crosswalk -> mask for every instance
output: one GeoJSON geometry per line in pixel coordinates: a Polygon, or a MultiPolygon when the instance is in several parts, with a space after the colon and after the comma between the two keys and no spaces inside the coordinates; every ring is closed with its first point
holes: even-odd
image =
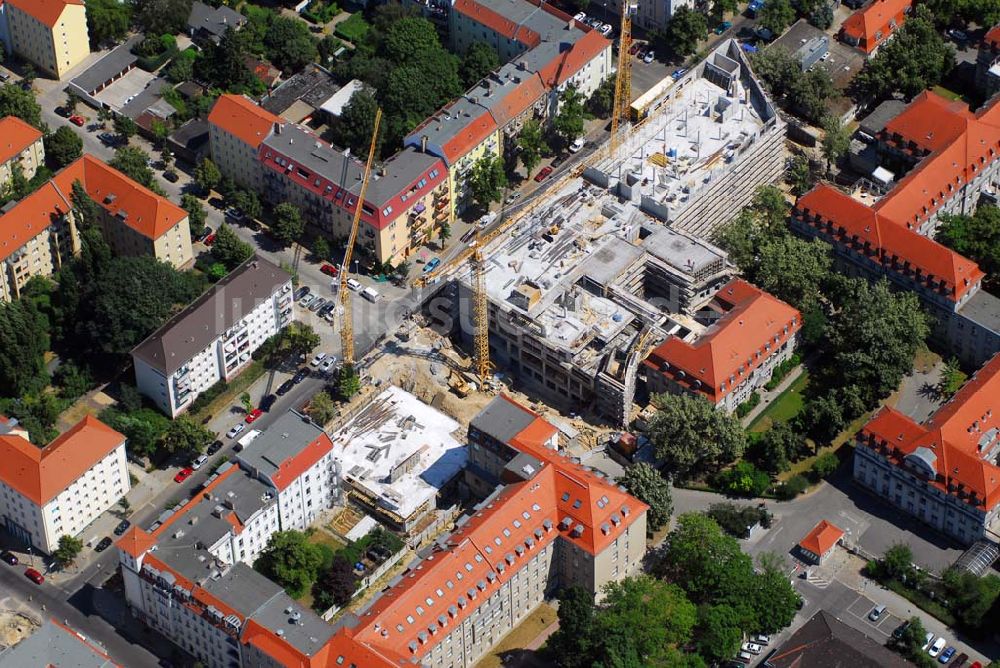
{"type": "Polygon", "coordinates": [[[815,574],[809,573],[807,577],[807,582],[820,589],[825,589],[831,584],[830,580],[815,574]]]}

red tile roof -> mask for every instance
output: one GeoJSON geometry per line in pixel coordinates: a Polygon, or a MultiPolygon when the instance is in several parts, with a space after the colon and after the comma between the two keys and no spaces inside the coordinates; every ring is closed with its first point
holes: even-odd
{"type": "Polygon", "coordinates": [[[83,0],[6,0],[7,4],[14,7],[27,14],[32,16],[45,25],[51,28],[57,24],[66,6],[71,5],[84,5],[83,0]]]}
{"type": "Polygon", "coordinates": [[[964,102],[948,100],[929,90],[921,93],[898,115],[885,125],[884,134],[888,136],[899,135],[904,143],[912,140],[918,147],[928,152],[939,150],[951,144],[966,131],[969,121],[975,118],[964,102]]]}
{"type": "Polygon", "coordinates": [[[36,142],[42,139],[42,132],[15,116],[8,116],[0,119],[0,164],[5,163],[20,156],[20,154],[36,142]]]}
{"type": "Polygon", "coordinates": [[[274,462],[279,469],[270,477],[273,483],[279,491],[283,491],[297,478],[313,466],[325,455],[332,451],[333,445],[329,437],[324,431],[319,436],[300,451],[294,457],[281,462],[274,462]]]}
{"type": "Polygon", "coordinates": [[[548,87],[553,88],[563,84],[599,54],[610,46],[611,42],[597,31],[588,28],[582,37],[572,44],[558,56],[541,68],[539,74],[548,87]]]}
{"type": "Polygon", "coordinates": [[[53,219],[66,215],[72,208],[69,198],[69,192],[63,193],[50,181],[26,197],[0,216],[0,261],[5,260],[53,224],[53,219]]]}
{"type": "Polygon", "coordinates": [[[156,538],[152,535],[139,527],[133,526],[116,542],[116,546],[131,556],[137,559],[153,547],[156,543],[156,538]]]}
{"type": "Polygon", "coordinates": [[[93,417],[88,415],[44,448],[39,448],[20,436],[0,435],[0,480],[39,506],[43,506],[67,488],[93,466],[125,441],[124,436],[93,417]]]}
{"type": "Polygon", "coordinates": [[[859,48],[871,54],[878,46],[886,41],[893,32],[904,24],[906,17],[906,12],[912,5],[912,0],[876,0],[871,4],[857,11],[845,20],[842,26],[842,34],[859,40],[859,48]],[[891,24],[894,19],[897,25],[891,24]]]}
{"type": "Polygon", "coordinates": [[[802,548],[818,556],[822,556],[835,545],[844,536],[844,531],[831,523],[824,519],[819,522],[798,544],[802,548]]]}
{"type": "Polygon", "coordinates": [[[776,349],[795,336],[802,326],[801,314],[793,307],[741,279],[735,279],[720,290],[715,297],[716,306],[725,314],[692,344],[672,336],[652,352],[645,362],[649,371],[664,374],[674,381],[704,395],[714,404],[720,401],[752,373],[776,349]]]}
{"type": "Polygon", "coordinates": [[[262,108],[243,96],[231,94],[224,94],[218,98],[208,117],[209,123],[234,136],[242,142],[256,149],[271,131],[275,123],[282,123],[281,119],[262,108]]]}
{"type": "Polygon", "coordinates": [[[996,49],[1000,48],[1000,24],[990,29],[984,36],[983,42],[986,47],[996,49]]]}
{"type": "Polygon", "coordinates": [[[508,39],[515,40],[525,45],[529,48],[533,48],[542,42],[538,33],[518,24],[474,0],[456,0],[453,6],[453,10],[465,15],[480,24],[508,39]]]}
{"type": "Polygon", "coordinates": [[[90,197],[111,215],[120,218],[129,228],[154,241],[172,229],[187,217],[187,212],[164,197],[158,195],[102,161],[90,155],[84,155],[55,176],[52,181],[67,198],[71,194],[73,182],[78,181],[82,183],[90,197]]]}
{"type": "Polygon", "coordinates": [[[906,457],[921,447],[936,457],[937,477],[927,483],[945,492],[956,495],[971,505],[984,507],[988,512],[1000,502],[1000,468],[986,459],[990,446],[1000,434],[1000,355],[996,355],[957,393],[921,425],[889,406],[882,409],[859,431],[858,439],[864,445],[881,450],[895,465],[902,465],[906,457]]]}
{"type": "Polygon", "coordinates": [[[481,115],[471,122],[466,124],[457,134],[444,144],[443,149],[449,164],[453,164],[499,129],[492,116],[488,111],[484,111],[481,115]]]}

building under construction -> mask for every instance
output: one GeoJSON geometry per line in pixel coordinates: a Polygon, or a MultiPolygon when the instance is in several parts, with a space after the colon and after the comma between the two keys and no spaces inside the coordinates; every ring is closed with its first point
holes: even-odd
{"type": "MultiPolygon", "coordinates": [[[[488,295],[491,358],[496,367],[555,400],[590,409],[621,425],[628,421],[632,410],[640,364],[651,348],[671,335],[693,341],[705,327],[695,315],[735,273],[725,252],[702,239],[730,218],[751,199],[756,187],[779,179],[783,163],[783,124],[751,73],[738,43],[730,39],[714,51],[709,58],[667,90],[655,110],[629,134],[616,153],[552,188],[544,202],[520,218],[509,231],[484,248],[486,291],[488,295]]],[[[458,306],[463,336],[471,340],[473,330],[471,277],[460,278],[458,306]]]]}

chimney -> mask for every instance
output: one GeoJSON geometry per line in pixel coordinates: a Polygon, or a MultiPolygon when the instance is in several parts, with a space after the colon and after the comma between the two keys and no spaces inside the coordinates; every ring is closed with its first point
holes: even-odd
{"type": "Polygon", "coordinates": [[[427,149],[428,138],[427,135],[422,135],[420,141],[420,149],[422,153],[426,153],[427,149]]]}
{"type": "Polygon", "coordinates": [[[273,125],[274,132],[277,136],[281,134],[281,125],[279,122],[275,122],[273,125]]]}

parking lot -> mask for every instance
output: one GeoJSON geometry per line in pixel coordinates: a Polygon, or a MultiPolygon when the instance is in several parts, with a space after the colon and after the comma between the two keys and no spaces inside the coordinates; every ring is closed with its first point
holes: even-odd
{"type": "Polygon", "coordinates": [[[123,108],[127,100],[140,94],[156,76],[139,68],[134,68],[95,96],[101,102],[117,110],[123,108]]]}

